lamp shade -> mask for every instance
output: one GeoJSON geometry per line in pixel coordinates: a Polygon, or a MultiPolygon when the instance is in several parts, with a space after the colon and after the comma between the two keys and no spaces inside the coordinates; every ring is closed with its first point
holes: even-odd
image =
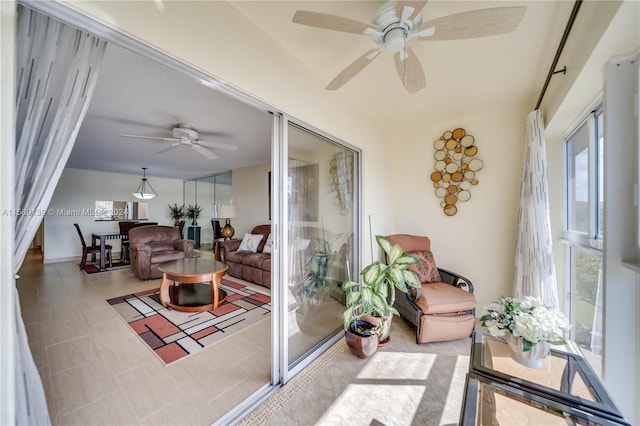
{"type": "Polygon", "coordinates": [[[146,167],[143,167],[143,177],[139,186],[137,190],[132,195],[137,198],[147,200],[155,197],[157,194],[148,181],[146,177],[146,167]]]}
{"type": "Polygon", "coordinates": [[[215,212],[215,218],[224,219],[234,218],[237,217],[237,210],[235,206],[231,205],[218,205],[215,212]]]}

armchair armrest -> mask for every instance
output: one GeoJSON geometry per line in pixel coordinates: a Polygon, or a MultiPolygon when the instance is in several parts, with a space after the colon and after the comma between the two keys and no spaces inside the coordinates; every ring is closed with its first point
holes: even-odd
{"type": "Polygon", "coordinates": [[[237,251],[242,241],[237,239],[235,240],[229,240],[221,241],[220,244],[220,254],[222,259],[225,259],[227,254],[233,251],[237,251]]]}
{"type": "Polygon", "coordinates": [[[235,240],[228,240],[222,241],[220,242],[221,248],[225,248],[224,249],[229,252],[232,251],[237,251],[242,241],[238,239],[233,239],[235,240]]]}
{"type": "Polygon", "coordinates": [[[420,319],[423,314],[421,309],[415,302],[421,296],[421,289],[411,289],[407,294],[395,288],[396,296],[394,306],[400,314],[400,316],[408,321],[415,327],[419,327],[420,319]]]}
{"type": "Polygon", "coordinates": [[[465,277],[451,271],[440,268],[438,268],[441,278],[442,282],[452,285],[456,287],[467,291],[474,294],[474,287],[471,281],[465,277]]]}
{"type": "Polygon", "coordinates": [[[174,242],[174,246],[176,250],[182,251],[186,251],[188,246],[192,246],[192,248],[195,244],[194,240],[183,239],[179,239],[174,242]]]}
{"type": "Polygon", "coordinates": [[[152,251],[150,246],[144,243],[130,243],[130,251],[135,251],[147,253],[150,257],[150,255],[152,251]]]}
{"type": "Polygon", "coordinates": [[[174,241],[174,247],[175,249],[183,252],[184,253],[186,258],[190,258],[193,257],[194,252],[195,242],[194,240],[183,239],[179,239],[179,240],[174,241]]]}

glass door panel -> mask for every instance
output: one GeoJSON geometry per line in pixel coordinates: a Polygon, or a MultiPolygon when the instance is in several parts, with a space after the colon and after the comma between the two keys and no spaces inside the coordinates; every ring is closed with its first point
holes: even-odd
{"type": "Polygon", "coordinates": [[[310,352],[341,330],[342,326],[341,314],[344,310],[345,296],[340,284],[352,273],[356,224],[356,184],[358,153],[319,135],[289,123],[288,130],[288,141],[286,183],[283,196],[287,197],[287,229],[288,259],[286,263],[287,273],[286,319],[288,326],[287,360],[289,368],[293,367],[310,352]]]}

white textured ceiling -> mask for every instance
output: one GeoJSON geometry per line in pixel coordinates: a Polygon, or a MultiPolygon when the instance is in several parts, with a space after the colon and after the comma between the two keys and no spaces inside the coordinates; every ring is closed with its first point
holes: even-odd
{"type": "Polygon", "coordinates": [[[270,161],[272,115],[248,106],[159,64],[140,57],[113,45],[109,45],[104,57],[94,95],[66,167],[122,173],[142,174],[141,167],[148,167],[148,175],[183,179],[204,176],[227,170],[270,161]],[[187,146],[180,146],[165,153],[155,153],[171,144],[167,141],[121,137],[125,134],[164,137],[172,137],[170,129],[180,123],[188,123],[200,133],[199,139],[236,145],[238,151],[212,150],[220,158],[210,161],[187,146]]]}
{"type": "MultiPolygon", "coordinates": [[[[95,94],[67,166],[77,168],[138,174],[141,167],[148,167],[149,176],[188,178],[270,161],[271,115],[246,106],[173,71],[114,46],[108,46],[95,94]],[[201,139],[238,145],[238,152],[215,151],[220,159],[211,162],[184,145],[163,154],[155,154],[169,142],[123,138],[121,134],[131,134],[171,137],[170,128],[185,121],[201,132],[201,139]]],[[[514,33],[470,40],[432,41],[411,40],[411,45],[421,62],[426,74],[427,88],[409,96],[399,81],[391,55],[384,53],[339,90],[356,105],[368,111],[373,118],[399,129],[481,113],[489,109],[535,104],[573,4],[569,1],[479,1],[429,1],[423,11],[424,21],[450,14],[489,7],[523,5],[527,7],[523,20],[514,33]]],[[[367,36],[325,30],[292,23],[291,19],[297,9],[328,13],[371,22],[382,2],[360,1],[237,1],[230,4],[318,75],[320,83],[325,85],[356,58],[374,46],[367,36]]]]}
{"type": "MultiPolygon", "coordinates": [[[[428,2],[423,10],[423,22],[444,16],[471,10],[505,6],[526,6],[526,12],[518,28],[509,34],[466,40],[436,41],[411,40],[409,44],[421,62],[426,76],[427,88],[411,95],[406,92],[397,75],[392,55],[384,51],[362,71],[339,90],[346,96],[377,119],[386,121],[397,127],[412,127],[427,122],[438,122],[481,113],[486,110],[507,106],[528,104],[534,107],[574,3],[570,1],[432,1],[428,2]]],[[[366,22],[373,22],[377,10],[384,2],[356,1],[240,1],[230,3],[268,35],[276,40],[320,77],[324,86],[355,59],[376,46],[368,36],[320,29],[290,22],[294,14],[299,9],[338,15],[366,22]]]]}

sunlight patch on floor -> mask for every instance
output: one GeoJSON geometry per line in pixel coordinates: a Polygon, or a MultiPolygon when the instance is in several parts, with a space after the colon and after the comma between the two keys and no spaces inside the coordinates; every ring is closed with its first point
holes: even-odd
{"type": "Polygon", "coordinates": [[[445,425],[458,424],[460,418],[460,414],[462,406],[461,396],[463,393],[466,378],[466,374],[469,368],[470,357],[460,355],[457,358],[453,372],[451,381],[445,402],[443,412],[439,424],[441,426],[445,425]]]}
{"type": "Polygon", "coordinates": [[[402,380],[412,379],[413,380],[426,380],[436,358],[436,354],[420,353],[380,352],[376,352],[369,360],[362,370],[358,374],[357,379],[379,379],[402,380]]]}
{"type": "Polygon", "coordinates": [[[418,406],[425,391],[425,386],[395,385],[351,384],[345,390],[334,402],[315,425],[335,425],[368,426],[377,422],[387,425],[411,425],[417,412],[418,406]]]}

